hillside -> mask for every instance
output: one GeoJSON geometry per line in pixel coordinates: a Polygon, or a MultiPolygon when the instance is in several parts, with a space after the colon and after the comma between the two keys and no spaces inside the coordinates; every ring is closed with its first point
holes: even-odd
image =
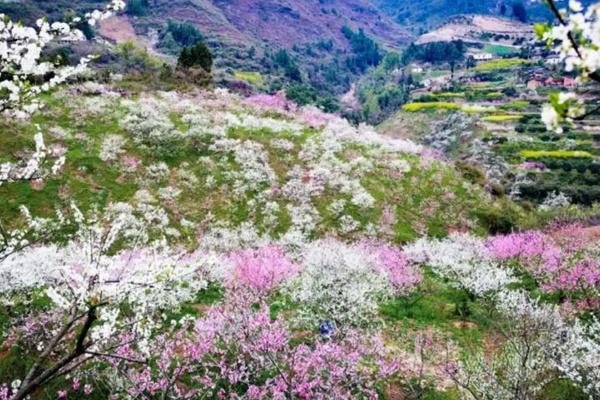
{"type": "MultiPolygon", "coordinates": [[[[528,41],[529,28],[505,18],[480,14],[455,17],[420,43],[392,52],[410,36],[364,0],[134,0],[32,1],[0,3],[12,15],[25,20],[47,15],[33,26],[0,18],[0,400],[351,400],[587,400],[600,398],[600,106],[586,113],[581,102],[600,103],[599,87],[564,71],[549,50],[528,41]],[[574,93],[551,94],[566,86],[574,93]]],[[[593,29],[583,30],[585,51],[600,60],[593,29]]],[[[568,17],[579,24],[581,13],[568,17]]],[[[592,69],[588,79],[600,79],[592,69]]]]}
{"type": "MultiPolygon", "coordinates": [[[[43,215],[52,206],[74,201],[85,209],[95,204],[119,201],[140,201],[140,196],[162,205],[176,221],[191,221],[199,227],[217,227],[234,230],[253,225],[258,233],[278,238],[286,235],[311,237],[328,233],[349,237],[374,234],[405,241],[427,232],[434,235],[467,226],[487,230],[493,215],[499,215],[501,204],[492,199],[480,188],[465,181],[451,168],[429,157],[423,148],[408,141],[381,137],[368,127],[354,128],[344,120],[311,107],[299,108],[278,96],[259,95],[246,100],[223,91],[197,93],[186,95],[175,93],[129,93],[123,97],[118,86],[87,84],[54,94],[50,106],[33,120],[46,136],[49,147],[66,155],[67,161],[63,175],[40,186],[26,182],[0,187],[0,194],[8,206],[0,209],[0,218],[13,221],[18,215],[20,202],[26,197],[32,212],[43,215]],[[373,222],[385,221],[386,229],[375,233],[373,222]]],[[[2,129],[12,125],[13,136],[1,138],[4,159],[33,143],[32,124],[12,124],[3,118],[2,129]]]]}
{"type": "MultiPolygon", "coordinates": [[[[427,67],[412,94],[412,101],[378,127],[379,132],[400,138],[408,138],[435,148],[449,158],[463,163],[466,169],[473,167],[498,185],[496,189],[519,201],[539,205],[543,209],[550,209],[558,204],[575,203],[589,206],[600,201],[599,182],[596,178],[599,170],[600,150],[599,120],[597,115],[591,115],[587,120],[569,125],[561,134],[548,132],[540,117],[540,109],[548,94],[567,86],[579,92],[596,93],[595,87],[576,87],[571,78],[563,76],[538,56],[530,59],[512,58],[500,58],[496,55],[494,60],[478,62],[473,68],[457,71],[453,80],[443,65],[434,65],[427,67]],[[439,81],[432,84],[434,75],[439,76],[439,81]]],[[[510,48],[505,44],[487,45],[484,49],[510,48]]]]}
{"type": "MultiPolygon", "coordinates": [[[[532,337],[553,351],[536,353],[545,376],[575,347],[584,351],[597,343],[572,314],[559,314],[553,298],[538,304],[539,288],[522,276],[521,267],[533,271],[539,266],[506,251],[507,242],[522,246],[531,237],[544,241],[542,249],[526,247],[522,252],[559,252],[564,246],[568,260],[597,259],[596,237],[576,225],[507,236],[480,237],[491,231],[508,232],[519,227],[524,212],[509,201],[492,196],[425,148],[407,140],[380,136],[369,126],[352,127],[346,120],[310,107],[300,108],[279,96],[240,97],[223,90],[153,91],[135,81],[121,80],[105,83],[87,82],[63,87],[43,97],[46,107],[26,121],[0,117],[2,132],[0,162],[28,160],[36,133],[43,133],[47,158],[64,157],[64,163],[47,175],[6,182],[0,188],[2,229],[20,240],[28,224],[41,232],[57,218],[59,230],[13,249],[13,240],[0,248],[1,287],[11,303],[0,307],[0,382],[17,382],[39,357],[52,365],[89,331],[88,358],[74,352],[78,362],[58,370],[78,374],[67,377],[62,374],[42,385],[21,385],[35,395],[93,399],[128,398],[133,393],[172,393],[174,399],[230,394],[232,398],[293,391],[301,398],[327,398],[333,389],[344,398],[400,399],[421,393],[426,400],[463,398],[453,380],[463,377],[445,369],[448,363],[481,358],[491,349],[509,356],[512,340],[519,340],[541,321],[512,308],[516,302],[549,317],[542,326],[553,334],[532,337]],[[66,305],[99,311],[78,324],[69,322],[66,305]],[[302,371],[302,380],[287,381],[287,370],[302,371]],[[55,342],[48,339],[62,325],[67,332],[55,342]],[[44,348],[55,349],[49,356],[39,355],[44,348]]],[[[534,399],[583,400],[586,392],[574,383],[576,370],[595,380],[597,350],[588,358],[576,358],[559,381],[545,381],[534,399]]],[[[560,282],[561,274],[538,277],[542,284],[560,282]]],[[[564,297],[577,302],[581,293],[570,289],[564,297]]]]}
{"type": "Polygon", "coordinates": [[[481,15],[470,15],[451,18],[439,27],[420,36],[416,42],[417,45],[434,42],[443,42],[456,40],[460,40],[470,43],[489,43],[494,36],[500,39],[494,39],[494,44],[498,44],[512,46],[516,40],[523,39],[530,40],[534,38],[533,27],[529,24],[521,23],[517,21],[504,18],[481,15]]]}
{"type": "MultiPolygon", "coordinates": [[[[366,0],[340,0],[308,1],[270,0],[266,1],[250,0],[225,1],[221,0],[153,0],[148,3],[147,12],[134,20],[134,25],[143,30],[161,30],[163,25],[170,19],[182,22],[186,21],[195,25],[209,40],[229,44],[235,44],[248,48],[252,46],[261,47],[265,42],[276,48],[283,47],[289,49],[293,46],[332,40],[337,48],[347,48],[348,44],[340,30],[346,25],[355,30],[363,29],[366,34],[375,38],[387,47],[398,48],[410,40],[411,36],[403,27],[381,12],[366,0]]],[[[94,7],[95,1],[76,1],[62,0],[51,4],[38,0],[21,0],[17,2],[0,3],[0,12],[8,14],[17,19],[31,20],[42,15],[54,15],[58,17],[65,11],[71,9],[82,10],[94,7]]]]}
{"type": "MultiPolygon", "coordinates": [[[[350,89],[351,84],[371,66],[380,62],[386,50],[399,50],[415,38],[402,26],[365,0],[289,1],[274,0],[270,1],[244,0],[228,1],[206,0],[140,0],[123,15],[112,21],[103,21],[102,25],[89,30],[113,42],[132,40],[149,49],[151,53],[173,65],[184,45],[174,40],[168,23],[184,24],[186,30],[195,29],[195,35],[208,45],[214,57],[215,79],[220,85],[246,93],[258,91],[273,92],[295,86],[298,94],[295,99],[303,104],[309,102],[322,106],[330,111],[339,110],[337,97],[350,89]]],[[[74,2],[66,0],[51,4],[36,0],[22,0],[17,3],[0,3],[0,12],[31,23],[41,15],[49,15],[51,19],[60,19],[71,8],[79,15],[95,6],[95,1],[74,2]]],[[[100,59],[112,59],[111,54],[100,59]]]]}
{"type": "MultiPolygon", "coordinates": [[[[386,12],[398,22],[410,28],[411,32],[418,35],[436,28],[453,16],[469,14],[478,14],[502,17],[512,17],[511,7],[513,2],[509,1],[487,0],[431,0],[416,2],[409,0],[371,0],[378,8],[386,12]]],[[[543,2],[527,1],[522,3],[526,6],[528,20],[532,21],[548,19],[550,15],[543,2]]],[[[583,1],[588,4],[592,1],[583,1]]]]}

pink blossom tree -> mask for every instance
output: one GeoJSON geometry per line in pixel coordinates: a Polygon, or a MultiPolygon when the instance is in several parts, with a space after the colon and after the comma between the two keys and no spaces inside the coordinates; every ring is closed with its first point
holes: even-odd
{"type": "Polygon", "coordinates": [[[501,262],[505,262],[522,269],[533,276],[540,288],[544,291],[558,294],[561,301],[575,306],[581,311],[588,309],[598,309],[598,290],[600,286],[600,274],[599,251],[596,245],[587,239],[583,227],[579,225],[567,225],[553,228],[546,232],[533,231],[493,237],[488,240],[487,247],[493,257],[501,262]]]}
{"type": "MultiPolygon", "coordinates": [[[[162,336],[158,339],[159,349],[153,362],[141,368],[124,360],[120,362],[120,368],[127,377],[128,386],[123,388],[127,393],[138,398],[193,398],[204,397],[261,399],[268,398],[295,399],[324,399],[377,398],[376,385],[394,374],[398,367],[396,362],[388,361],[388,355],[379,337],[366,338],[357,332],[351,332],[343,338],[335,338],[328,341],[308,340],[297,346],[292,345],[293,335],[282,318],[271,319],[269,308],[264,304],[255,312],[245,298],[232,293],[222,306],[212,308],[205,317],[162,336]]],[[[126,356],[135,358],[135,352],[126,356]]]]}
{"type": "Polygon", "coordinates": [[[226,284],[230,286],[241,286],[246,288],[259,294],[266,294],[300,271],[300,267],[291,261],[280,247],[271,245],[262,247],[258,249],[243,250],[230,254],[228,258],[234,268],[226,279],[226,284]]]}

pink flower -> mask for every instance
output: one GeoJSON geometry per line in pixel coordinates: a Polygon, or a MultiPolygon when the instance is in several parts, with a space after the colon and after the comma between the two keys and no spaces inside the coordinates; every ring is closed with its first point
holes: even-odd
{"type": "Polygon", "coordinates": [[[93,387],[89,384],[85,384],[84,387],[83,391],[85,395],[91,395],[93,392],[93,387]]]}
{"type": "Polygon", "coordinates": [[[246,250],[231,254],[228,259],[233,263],[234,269],[233,274],[230,279],[230,284],[234,285],[239,284],[259,290],[261,292],[267,292],[273,289],[287,279],[299,272],[299,266],[289,260],[281,248],[274,246],[267,246],[254,250],[246,250]]]}
{"type": "Polygon", "coordinates": [[[143,162],[139,159],[133,156],[126,156],[121,159],[121,164],[123,168],[124,171],[129,172],[135,172],[139,167],[142,163],[143,162]]]}
{"type": "Polygon", "coordinates": [[[284,112],[289,112],[287,111],[295,112],[298,106],[293,102],[286,99],[285,94],[281,91],[280,91],[272,95],[264,94],[258,94],[247,98],[245,103],[263,108],[284,112]]]}
{"type": "Polygon", "coordinates": [[[367,245],[367,250],[372,254],[375,259],[380,272],[385,274],[395,289],[400,294],[406,294],[412,292],[421,281],[423,277],[419,271],[410,264],[405,256],[399,248],[386,245],[377,246],[373,245],[367,245]]]}
{"type": "MultiPolygon", "coordinates": [[[[508,261],[522,268],[534,277],[542,290],[550,292],[561,291],[564,298],[564,310],[582,311],[577,299],[581,294],[585,294],[589,291],[595,292],[600,285],[600,264],[593,252],[588,252],[589,241],[582,226],[574,224],[570,224],[551,228],[548,232],[533,231],[494,237],[488,240],[487,245],[490,255],[500,261],[508,261]]],[[[586,302],[588,307],[592,303],[586,302]]]]}
{"type": "Polygon", "coordinates": [[[67,147],[63,144],[54,144],[50,146],[50,154],[55,157],[61,157],[65,155],[67,151],[67,147]]]}
{"type": "Polygon", "coordinates": [[[312,106],[307,106],[302,108],[301,113],[298,118],[307,125],[311,127],[316,129],[325,127],[329,122],[340,118],[334,114],[326,113],[316,107],[312,106]]]}
{"type": "Polygon", "coordinates": [[[504,236],[496,236],[487,241],[487,247],[492,256],[504,260],[512,258],[524,257],[529,259],[541,256],[552,247],[544,234],[538,231],[533,231],[529,232],[509,234],[504,236]]]}
{"type": "Polygon", "coordinates": [[[527,161],[523,163],[520,166],[522,169],[531,170],[537,169],[544,170],[546,167],[544,163],[540,162],[537,162],[527,161]]]}
{"type": "Polygon", "coordinates": [[[10,400],[11,394],[7,384],[2,384],[0,387],[0,400],[10,400]]]}

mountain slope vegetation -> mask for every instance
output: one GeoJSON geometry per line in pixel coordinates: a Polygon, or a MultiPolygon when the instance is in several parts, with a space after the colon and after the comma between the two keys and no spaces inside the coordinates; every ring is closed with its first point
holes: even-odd
{"type": "MultiPolygon", "coordinates": [[[[550,50],[528,40],[529,29],[496,17],[466,15],[450,20],[483,29],[397,50],[409,34],[365,0],[169,0],[56,1],[1,2],[0,7],[25,21],[48,15],[31,26],[0,18],[0,400],[181,400],[186,399],[285,400],[571,400],[600,399],[600,126],[599,107],[583,116],[583,97],[600,96],[589,80],[598,82],[600,14],[577,15],[580,4],[572,0],[570,20],[587,28],[569,36],[563,27],[537,26],[564,40],[552,58],[574,56],[565,43],[579,42],[590,58],[571,59],[581,69],[579,79],[548,63],[550,50]],[[484,31],[490,22],[502,25],[495,32],[484,31]],[[554,93],[561,86],[572,88],[572,93],[554,93]],[[342,111],[337,96],[351,109],[342,111]],[[363,121],[385,122],[374,128],[363,121]]],[[[513,17],[524,19],[525,6],[516,0],[513,17]]],[[[454,10],[466,12],[477,4],[458,1],[454,10]]]]}

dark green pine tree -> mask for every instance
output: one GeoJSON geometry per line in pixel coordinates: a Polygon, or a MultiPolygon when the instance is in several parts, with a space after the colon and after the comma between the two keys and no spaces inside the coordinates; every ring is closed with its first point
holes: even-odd
{"type": "Polygon", "coordinates": [[[213,58],[212,54],[206,45],[201,42],[199,42],[194,45],[195,46],[184,48],[180,54],[178,61],[178,66],[185,68],[199,67],[203,68],[207,72],[211,72],[213,62],[213,58]]]}

